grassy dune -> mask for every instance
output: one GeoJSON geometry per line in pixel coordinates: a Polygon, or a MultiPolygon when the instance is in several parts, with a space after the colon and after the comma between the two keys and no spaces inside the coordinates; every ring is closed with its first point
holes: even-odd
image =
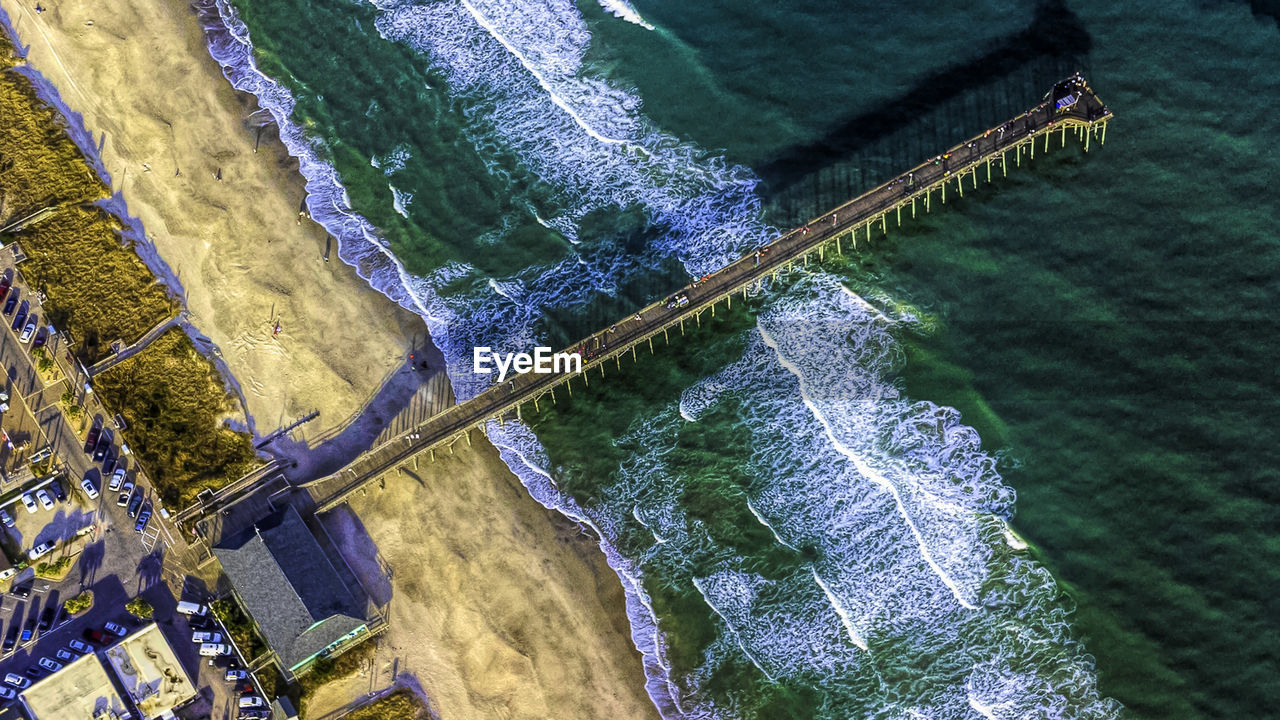
{"type": "Polygon", "coordinates": [[[428,716],[426,707],[417,696],[408,690],[400,689],[382,698],[375,702],[360,708],[344,716],[344,720],[417,720],[428,716]]]}
{"type": "Polygon", "coordinates": [[[155,325],[171,317],[177,311],[177,304],[164,285],[159,284],[139,257],[124,244],[119,234],[120,222],[115,216],[95,206],[75,205],[29,227],[14,236],[21,244],[28,258],[20,268],[33,289],[42,289],[46,294],[46,319],[59,329],[69,329],[80,356],[89,364],[110,353],[109,342],[120,338],[127,344],[137,340],[155,325]]]}
{"type": "Polygon", "coordinates": [[[122,413],[129,427],[123,434],[167,505],[178,506],[190,503],[202,489],[219,487],[250,469],[257,462],[249,434],[227,428],[221,416],[234,405],[216,368],[197,351],[185,333],[176,329],[166,332],[138,354],[123,361],[95,378],[95,388],[106,404],[122,413]]]}
{"type": "MultiPolygon", "coordinates": [[[[107,197],[110,191],[96,175],[66,132],[66,121],[55,109],[40,101],[30,81],[19,73],[0,71],[0,205],[0,227],[46,207],[95,201],[107,197]]],[[[8,58],[8,51],[0,48],[0,57],[8,58]]]]}

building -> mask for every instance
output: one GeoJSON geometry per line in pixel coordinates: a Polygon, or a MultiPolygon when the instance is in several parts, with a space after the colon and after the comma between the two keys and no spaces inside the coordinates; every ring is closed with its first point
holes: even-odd
{"type": "Polygon", "coordinates": [[[144,720],[173,717],[173,710],[196,697],[196,690],[169,643],[154,622],[130,635],[105,651],[104,655],[124,691],[131,699],[144,720]]]}
{"type": "Polygon", "coordinates": [[[35,682],[21,693],[20,700],[23,707],[32,720],[128,720],[135,717],[117,693],[116,689],[96,655],[89,654],[70,662],[61,670],[45,678],[35,682]]]}
{"type": "Polygon", "coordinates": [[[346,581],[293,507],[287,506],[255,524],[252,528],[235,536],[224,538],[212,549],[231,583],[236,600],[255,623],[286,677],[292,677],[306,672],[317,657],[336,655],[371,635],[371,626],[381,620],[362,593],[346,581]]]}

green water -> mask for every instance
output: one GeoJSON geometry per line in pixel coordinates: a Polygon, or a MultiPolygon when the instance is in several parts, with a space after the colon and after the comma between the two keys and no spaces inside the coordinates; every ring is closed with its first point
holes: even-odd
{"type": "MultiPolygon", "coordinates": [[[[1280,345],[1277,323],[1280,153],[1274,150],[1280,89],[1280,29],[1243,3],[983,3],[952,10],[907,11],[862,3],[680,3],[656,0],[635,5],[659,30],[651,33],[580,3],[593,37],[587,65],[643,98],[643,112],[662,130],[760,172],[768,221],[786,228],[972,133],[1020,112],[1062,75],[1080,68],[1116,114],[1105,143],[1086,154],[1073,142],[905,227],[853,261],[825,266],[880,305],[917,308],[927,321],[896,331],[907,361],[893,370],[907,396],[958,408],[1019,496],[1014,523],[1078,608],[1070,621],[1097,663],[1098,686],[1136,718],[1261,718],[1280,703],[1278,454],[1271,424],[1280,414],[1274,357],[1280,345]]],[[[411,271],[426,274],[450,259],[470,263],[477,272],[446,289],[461,298],[483,294],[485,280],[573,256],[574,248],[538,222],[569,202],[500,142],[482,142],[463,128],[478,102],[452,96],[425,57],[372,33],[375,10],[363,4],[241,1],[265,71],[288,81],[301,100],[297,116],[321,136],[359,211],[380,227],[411,271]],[[415,193],[408,220],[393,212],[387,176],[368,162],[399,147],[412,156],[393,182],[415,193]],[[503,242],[487,240],[503,224],[503,242]]],[[[606,507],[621,469],[647,452],[644,437],[671,437],[667,469],[688,478],[678,502],[709,528],[715,547],[747,558],[753,572],[776,579],[822,555],[818,547],[782,548],[745,513],[741,498],[759,488],[743,409],[729,403],[681,430],[670,416],[683,391],[738,359],[754,319],[741,311],[701,331],[533,420],[563,489],[589,506],[606,507]]],[[[831,698],[805,677],[769,682],[751,665],[727,658],[701,685],[711,696],[743,698],[744,717],[816,717],[823,702],[851,715],[875,708],[874,698],[831,698]]],[[[646,579],[676,666],[692,672],[720,636],[715,616],[690,587],[654,571],[646,579]]],[[[548,314],[540,327],[558,339],[606,322],[674,286],[674,277],[649,265],[636,269],[646,280],[548,314]]],[[[658,231],[622,212],[592,216],[601,254],[640,248],[658,231]]],[[[624,556],[643,556],[653,538],[631,525],[616,538],[624,556]]],[[[695,574],[712,571],[723,552],[690,558],[695,574]]]]}

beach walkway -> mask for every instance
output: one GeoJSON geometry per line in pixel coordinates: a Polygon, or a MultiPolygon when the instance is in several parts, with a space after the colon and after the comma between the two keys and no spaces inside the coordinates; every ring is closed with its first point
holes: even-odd
{"type": "MultiPolygon", "coordinates": [[[[714,315],[718,304],[732,308],[733,297],[800,264],[807,264],[815,254],[820,262],[828,251],[840,253],[887,233],[890,218],[899,226],[904,213],[928,212],[950,194],[963,196],[966,182],[975,190],[983,173],[987,181],[1041,152],[1046,152],[1054,141],[1064,147],[1068,133],[1083,143],[1087,152],[1093,139],[1102,144],[1112,114],[1078,75],[1056,84],[1042,103],[999,126],[992,128],[905,172],[674,293],[679,302],[659,301],[563,350],[582,354],[581,372],[557,374],[519,374],[462,403],[434,415],[416,427],[382,441],[336,473],[304,484],[320,513],[330,509],[395,467],[427,453],[433,460],[437,450],[450,451],[455,442],[468,442],[472,430],[484,433],[487,421],[519,418],[525,405],[535,407],[572,394],[574,379],[588,386],[593,372],[603,377],[610,360],[619,368],[623,355],[634,357],[640,345],[654,351],[654,338],[699,326],[703,313],[714,315]]],[[[184,522],[203,517],[250,488],[236,482],[236,491],[211,497],[181,513],[184,522]]]]}

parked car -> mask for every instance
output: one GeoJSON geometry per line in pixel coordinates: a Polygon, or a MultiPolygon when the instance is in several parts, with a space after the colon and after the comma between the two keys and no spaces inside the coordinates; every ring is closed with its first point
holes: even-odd
{"type": "Polygon", "coordinates": [[[91,474],[87,474],[82,478],[81,486],[89,499],[95,499],[99,497],[99,492],[93,481],[91,474]]]}
{"type": "Polygon", "coordinates": [[[48,657],[43,657],[39,659],[38,664],[42,667],[51,672],[56,672],[62,669],[63,665],[60,663],[48,657]]]}
{"type": "Polygon", "coordinates": [[[204,616],[208,614],[210,608],[206,605],[187,601],[181,601],[177,603],[176,610],[179,613],[190,616],[204,616]]]}
{"type": "Polygon", "coordinates": [[[3,310],[3,314],[6,316],[12,315],[18,303],[20,290],[15,289],[6,301],[3,310]]]}
{"type": "Polygon", "coordinates": [[[4,526],[9,527],[13,527],[15,523],[11,515],[4,509],[0,509],[0,522],[2,522],[4,526]]]}
{"type": "Polygon", "coordinates": [[[44,488],[42,488],[36,491],[36,496],[41,506],[47,509],[52,509],[54,506],[54,502],[44,488]]]}
{"type": "Polygon", "coordinates": [[[28,313],[29,302],[23,301],[19,306],[17,312],[11,325],[11,329],[16,331],[23,327],[25,324],[28,313]]]}
{"type": "Polygon", "coordinates": [[[12,278],[8,277],[4,277],[3,279],[0,279],[0,299],[6,297],[11,287],[12,278]]]}
{"type": "Polygon", "coordinates": [[[122,625],[112,622],[107,622],[104,626],[105,630],[117,636],[122,637],[128,633],[127,629],[122,625]]]}
{"type": "Polygon", "coordinates": [[[38,329],[32,343],[32,348],[41,348],[47,343],[50,332],[47,328],[43,328],[38,329]]]}
{"type": "Polygon", "coordinates": [[[269,720],[271,716],[270,710],[265,709],[242,709],[238,716],[239,720],[269,720]]]}
{"type": "Polygon", "coordinates": [[[11,588],[10,593],[12,595],[19,598],[29,598],[35,581],[29,581],[20,585],[15,585],[11,588]]]}
{"type": "Polygon", "coordinates": [[[221,643],[223,639],[222,635],[217,632],[206,632],[198,631],[192,633],[192,642],[197,643],[221,643]]]}
{"type": "Polygon", "coordinates": [[[4,683],[16,688],[22,689],[28,687],[31,681],[26,678],[11,672],[5,675],[4,679],[4,683]]]}
{"type": "Polygon", "coordinates": [[[205,643],[200,646],[199,653],[202,656],[210,656],[208,657],[231,655],[232,649],[230,645],[226,644],[205,643]]]}
{"type": "Polygon", "coordinates": [[[123,486],[117,500],[117,506],[125,506],[129,504],[130,495],[131,495],[134,489],[134,483],[131,481],[126,481],[123,486]]]}
{"type": "Polygon", "coordinates": [[[38,321],[33,319],[26,324],[19,337],[19,341],[25,344],[29,342],[34,335],[39,326],[38,321]]]}
{"type": "Polygon", "coordinates": [[[28,619],[24,626],[19,640],[23,643],[25,643],[33,638],[37,622],[34,617],[28,619]]]}
{"type": "Polygon", "coordinates": [[[123,467],[117,467],[112,474],[108,486],[108,490],[113,492],[119,490],[126,477],[126,469],[123,467]]]}
{"type": "Polygon", "coordinates": [[[67,649],[63,648],[56,651],[56,658],[61,661],[69,661],[75,659],[76,654],[67,649]]]}
{"type": "Polygon", "coordinates": [[[6,687],[0,686],[0,698],[7,700],[11,700],[15,698],[16,694],[15,690],[6,687]]]}
{"type": "Polygon", "coordinates": [[[96,462],[100,462],[104,459],[112,444],[112,431],[108,428],[103,428],[93,452],[92,459],[96,462]]]}
{"type": "Polygon", "coordinates": [[[3,653],[8,654],[16,646],[19,629],[16,625],[11,627],[4,640],[3,645],[0,649],[3,653]]]}
{"type": "Polygon", "coordinates": [[[113,447],[108,447],[107,451],[102,463],[102,470],[103,474],[108,474],[114,471],[115,466],[117,462],[117,456],[113,447]]]}
{"type": "Polygon", "coordinates": [[[40,677],[43,673],[42,669],[38,666],[29,666],[24,669],[24,673],[27,677],[35,679],[40,677]]]}
{"type": "Polygon", "coordinates": [[[141,533],[146,527],[152,514],[152,509],[150,504],[147,504],[141,511],[135,524],[135,531],[141,533]]]}
{"type": "Polygon", "coordinates": [[[84,448],[84,452],[89,453],[95,449],[102,429],[102,422],[100,418],[95,420],[87,436],[84,448]]]}
{"type": "Polygon", "coordinates": [[[133,497],[129,502],[128,507],[128,515],[131,519],[137,517],[142,504],[144,500],[142,493],[135,493],[133,497]]]}
{"type": "Polygon", "coordinates": [[[235,681],[242,680],[248,677],[247,671],[242,669],[227,669],[224,676],[225,680],[230,681],[235,681]]]}
{"type": "Polygon", "coordinates": [[[38,507],[32,494],[28,492],[23,494],[21,497],[23,504],[28,513],[35,513],[38,507]]]}
{"type": "Polygon", "coordinates": [[[13,321],[11,324],[11,329],[17,331],[25,325],[28,313],[29,302],[23,301],[20,305],[13,321]]]}
{"type": "Polygon", "coordinates": [[[41,633],[50,629],[52,626],[55,614],[55,609],[51,606],[46,606],[43,611],[40,618],[38,627],[41,633]]]}
{"type": "Polygon", "coordinates": [[[253,695],[244,695],[239,698],[238,705],[241,708],[261,708],[267,706],[264,700],[261,696],[253,695]]]}
{"type": "Polygon", "coordinates": [[[111,639],[101,631],[93,628],[86,628],[82,634],[85,639],[98,644],[107,644],[111,639]]]}
{"type": "Polygon", "coordinates": [[[70,649],[82,654],[88,654],[93,652],[93,647],[79,640],[71,639],[67,644],[70,649]]]}
{"type": "Polygon", "coordinates": [[[52,541],[46,541],[32,548],[28,553],[29,560],[34,561],[47,554],[55,548],[56,544],[52,541]]]}
{"type": "Polygon", "coordinates": [[[64,502],[67,500],[67,496],[60,480],[55,480],[51,483],[50,487],[54,495],[59,502],[64,502]]]}
{"type": "Polygon", "coordinates": [[[54,623],[54,628],[57,629],[70,622],[72,618],[65,608],[65,605],[61,605],[58,610],[57,617],[54,623]]]}

